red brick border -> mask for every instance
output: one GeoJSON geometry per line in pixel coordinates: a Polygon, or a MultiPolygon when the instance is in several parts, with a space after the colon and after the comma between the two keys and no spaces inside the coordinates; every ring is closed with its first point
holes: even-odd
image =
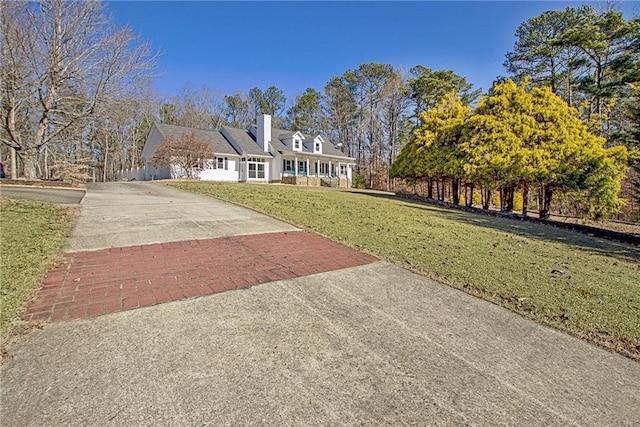
{"type": "Polygon", "coordinates": [[[29,321],[56,321],[88,317],[221,292],[227,290],[244,288],[263,283],[367,264],[376,261],[374,257],[336,243],[316,234],[302,231],[293,231],[201,240],[195,240],[71,253],[65,254],[66,264],[49,272],[35,302],[28,308],[25,319],[29,321]]]}

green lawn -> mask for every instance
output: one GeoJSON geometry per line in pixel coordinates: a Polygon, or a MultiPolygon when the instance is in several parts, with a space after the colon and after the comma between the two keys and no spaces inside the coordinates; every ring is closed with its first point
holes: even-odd
{"type": "Polygon", "coordinates": [[[37,291],[47,270],[52,264],[60,259],[61,249],[73,223],[72,219],[78,208],[35,202],[0,198],[0,217],[1,221],[0,232],[0,347],[4,346],[9,335],[12,323],[22,314],[27,304],[37,291]]]}
{"type": "Polygon", "coordinates": [[[303,188],[279,185],[220,184],[199,182],[173,181],[168,184],[181,189],[209,195],[250,207],[410,269],[508,308],[524,316],[573,334],[640,360],[640,249],[633,247],[545,226],[461,212],[379,194],[303,188]]]}

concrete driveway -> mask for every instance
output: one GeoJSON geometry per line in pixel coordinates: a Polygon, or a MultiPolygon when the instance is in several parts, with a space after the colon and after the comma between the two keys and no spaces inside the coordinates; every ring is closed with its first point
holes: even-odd
{"type": "Polygon", "coordinates": [[[206,198],[148,182],[115,182],[102,184],[88,184],[86,196],[82,203],[83,209],[77,225],[67,243],[65,250],[69,252],[187,240],[292,230],[297,228],[246,209],[225,203],[212,198],[206,198]]]}
{"type": "MultiPolygon", "coordinates": [[[[1,425],[61,425],[443,425],[640,425],[640,364],[567,335],[526,320],[506,310],[384,262],[374,262],[210,295],[70,321],[53,322],[21,338],[9,349],[10,357],[1,368],[1,425]]],[[[218,209],[253,217],[255,213],[146,183],[128,183],[90,189],[82,210],[98,210],[118,202],[123,209],[145,194],[158,194],[159,199],[148,199],[144,206],[168,205],[180,199],[187,216],[167,218],[174,224],[187,224],[188,215],[211,218],[218,209]]],[[[127,231],[115,208],[101,220],[103,227],[127,231]]],[[[266,223],[300,237],[287,226],[264,216],[266,223]]],[[[184,226],[186,236],[192,236],[192,226],[184,226]]],[[[132,216],[132,229],[139,227],[132,216]]],[[[174,229],[170,238],[180,237],[174,229]]],[[[78,236],[89,231],[76,230],[78,236]]]]}

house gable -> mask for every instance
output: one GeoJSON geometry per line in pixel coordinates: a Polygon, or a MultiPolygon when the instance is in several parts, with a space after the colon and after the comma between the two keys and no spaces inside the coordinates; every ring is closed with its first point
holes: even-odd
{"type": "Polygon", "coordinates": [[[306,138],[301,132],[297,131],[295,132],[290,132],[280,133],[279,140],[286,146],[288,150],[296,152],[303,152],[304,142],[306,138]]]}
{"type": "Polygon", "coordinates": [[[156,123],[153,123],[145,141],[141,155],[146,161],[150,161],[153,156],[158,145],[162,144],[164,142],[164,138],[158,127],[156,123]]]}
{"type": "Polygon", "coordinates": [[[321,135],[318,135],[314,138],[313,143],[313,153],[316,154],[322,154],[322,148],[325,141],[324,140],[321,135]]]}

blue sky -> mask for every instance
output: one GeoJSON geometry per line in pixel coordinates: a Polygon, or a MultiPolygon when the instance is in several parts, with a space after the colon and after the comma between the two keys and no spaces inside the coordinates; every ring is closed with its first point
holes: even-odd
{"type": "MultiPolygon", "coordinates": [[[[418,64],[435,69],[450,69],[486,91],[496,76],[505,74],[502,64],[506,53],[513,47],[515,30],[520,23],[547,10],[597,3],[570,1],[532,1],[366,2],[361,1],[343,2],[298,2],[132,1],[111,1],[109,8],[119,26],[128,25],[161,52],[156,88],[165,95],[177,94],[187,81],[197,88],[203,85],[226,94],[246,92],[253,87],[264,89],[272,85],[283,89],[289,104],[309,86],[321,91],[331,77],[366,62],[388,63],[407,70],[418,64]]],[[[640,14],[640,2],[625,1],[620,5],[627,19],[640,14]]]]}

